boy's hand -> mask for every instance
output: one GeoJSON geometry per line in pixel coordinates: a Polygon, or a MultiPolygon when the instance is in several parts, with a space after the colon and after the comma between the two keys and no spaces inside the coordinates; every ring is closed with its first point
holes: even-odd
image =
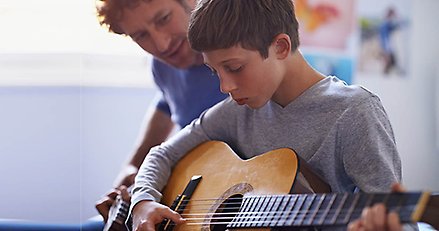
{"type": "MultiPolygon", "coordinates": [[[[364,209],[360,218],[355,221],[351,222],[348,227],[349,231],[394,231],[402,231],[402,225],[400,222],[398,214],[393,212],[386,214],[386,209],[384,204],[376,204],[376,205],[364,209]]],[[[399,184],[395,184],[391,186],[393,192],[403,192],[406,190],[399,184]]]]}
{"type": "Polygon", "coordinates": [[[155,231],[155,226],[160,223],[166,218],[172,220],[174,223],[179,224],[186,222],[177,212],[173,211],[168,207],[153,201],[142,201],[135,205],[132,212],[133,224],[133,231],[155,231]]]}

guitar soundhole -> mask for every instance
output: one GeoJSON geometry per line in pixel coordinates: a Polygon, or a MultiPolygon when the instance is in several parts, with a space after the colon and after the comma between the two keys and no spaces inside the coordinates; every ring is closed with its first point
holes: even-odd
{"type": "Polygon", "coordinates": [[[233,195],[223,202],[217,209],[212,217],[211,223],[210,230],[215,231],[222,231],[226,230],[226,228],[229,222],[231,222],[238,212],[242,203],[242,201],[243,195],[237,194],[238,195],[233,195]]]}

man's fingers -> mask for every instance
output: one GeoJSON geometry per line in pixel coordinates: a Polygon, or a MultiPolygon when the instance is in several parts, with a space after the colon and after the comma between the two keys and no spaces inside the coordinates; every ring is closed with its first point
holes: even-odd
{"type": "Polygon", "coordinates": [[[96,208],[103,218],[105,222],[108,220],[109,210],[111,206],[114,202],[114,199],[112,199],[108,197],[107,197],[105,198],[104,198],[95,205],[96,208]]]}
{"type": "Polygon", "coordinates": [[[122,198],[122,200],[126,202],[130,202],[131,198],[130,194],[128,192],[127,188],[125,186],[121,186],[120,189],[120,194],[122,198]]]}

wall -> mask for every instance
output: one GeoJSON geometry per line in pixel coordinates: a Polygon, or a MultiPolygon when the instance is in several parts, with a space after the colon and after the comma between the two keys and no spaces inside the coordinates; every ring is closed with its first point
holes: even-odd
{"type": "Polygon", "coordinates": [[[393,125],[398,147],[402,157],[403,169],[403,181],[409,189],[417,190],[424,189],[439,190],[439,182],[436,177],[439,176],[439,153],[435,128],[437,118],[436,111],[436,94],[439,90],[436,82],[439,77],[438,69],[439,51],[437,44],[439,40],[439,33],[434,22],[439,22],[439,17],[435,9],[439,9],[439,1],[434,0],[420,1],[412,1],[413,10],[410,58],[410,74],[404,79],[385,79],[372,77],[368,78],[357,78],[355,82],[363,85],[377,93],[381,98],[393,125]]]}

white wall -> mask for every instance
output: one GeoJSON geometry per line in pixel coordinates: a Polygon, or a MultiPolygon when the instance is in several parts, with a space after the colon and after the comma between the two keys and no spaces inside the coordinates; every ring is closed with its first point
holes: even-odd
{"type": "Polygon", "coordinates": [[[439,48],[438,44],[439,38],[439,30],[437,29],[439,17],[436,11],[439,7],[439,0],[412,0],[413,9],[411,42],[410,47],[410,73],[404,79],[398,78],[391,78],[387,79],[371,77],[367,78],[356,77],[356,83],[362,84],[376,93],[380,96],[392,122],[399,150],[402,156],[403,172],[403,180],[407,188],[415,190],[426,189],[439,191],[439,181],[435,178],[439,176],[439,152],[437,143],[439,131],[435,131],[436,122],[439,115],[435,115],[437,102],[436,92],[439,91],[436,81],[439,77],[439,48]]]}

